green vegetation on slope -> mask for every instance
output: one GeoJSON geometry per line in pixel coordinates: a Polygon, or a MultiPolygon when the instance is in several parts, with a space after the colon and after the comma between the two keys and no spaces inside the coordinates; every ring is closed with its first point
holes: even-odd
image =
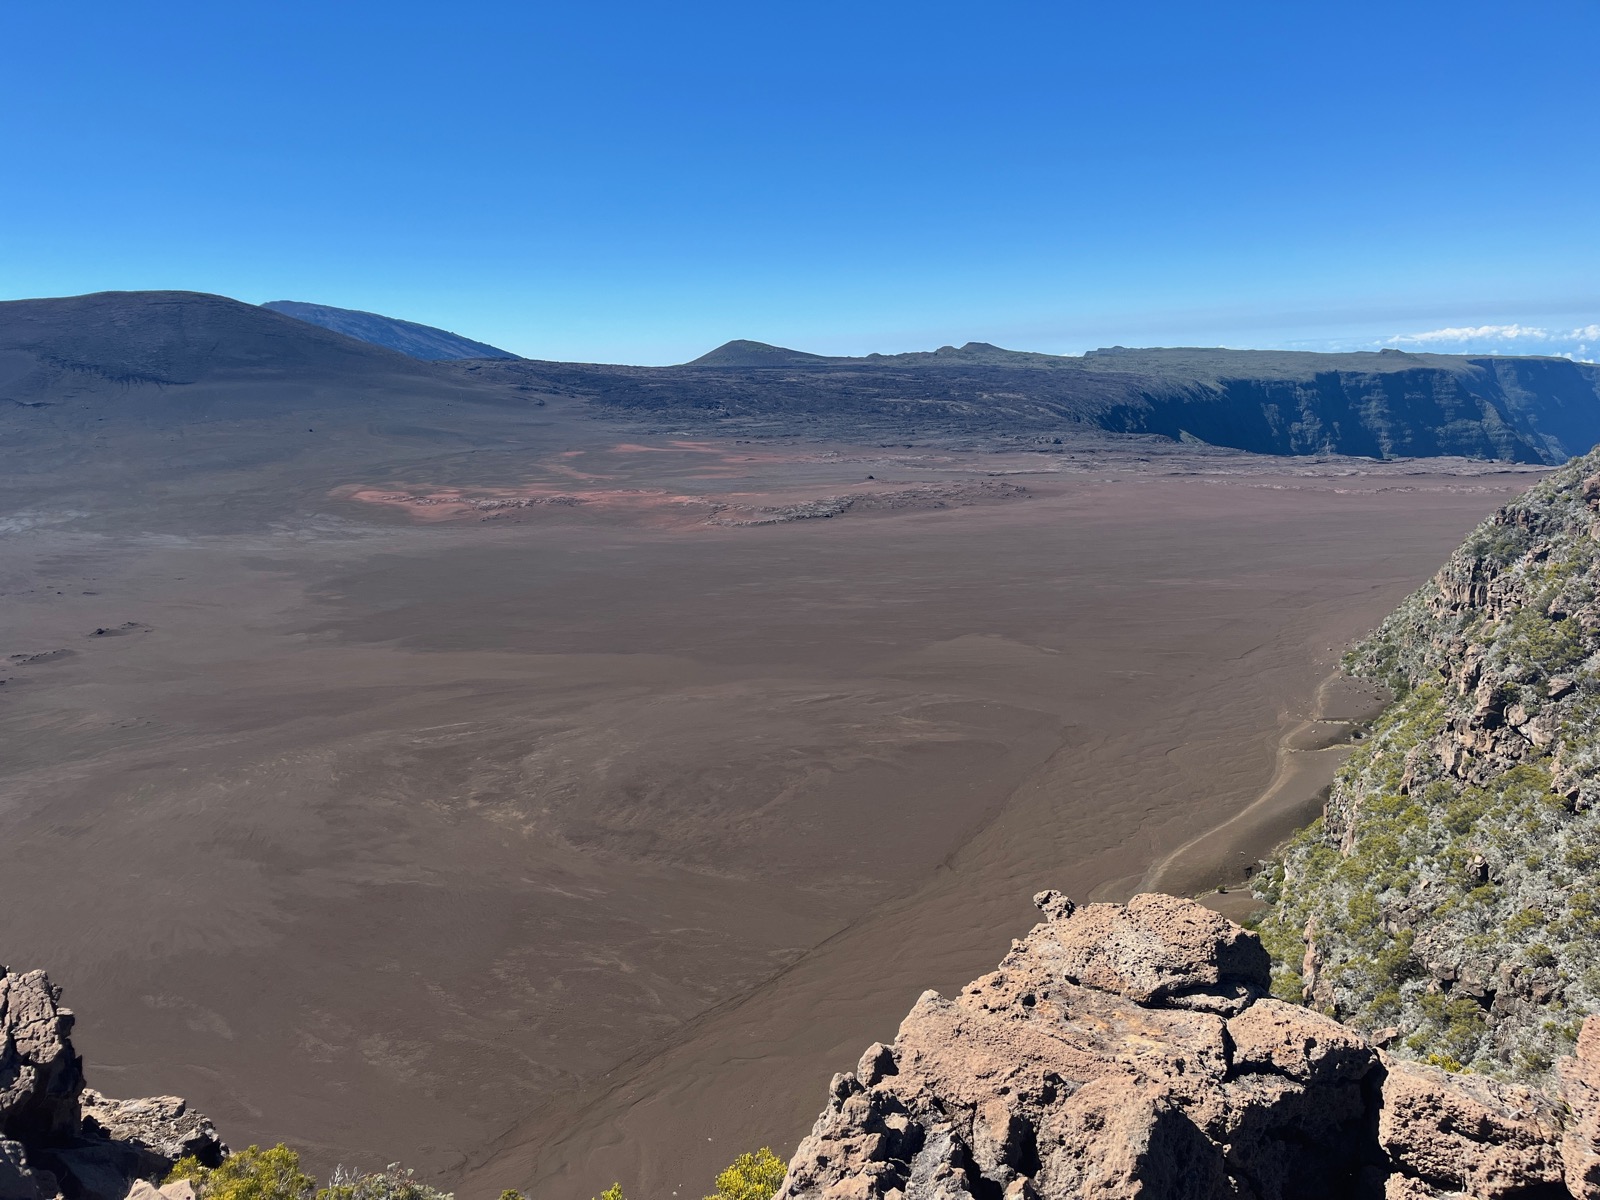
{"type": "Polygon", "coordinates": [[[788,1166],[769,1147],[763,1147],[754,1153],[744,1153],[718,1175],[715,1182],[716,1191],[704,1200],[771,1200],[783,1182],[788,1166]]]}
{"type": "MultiPolygon", "coordinates": [[[[282,1143],[265,1150],[253,1145],[224,1159],[219,1166],[210,1169],[191,1156],[174,1165],[165,1182],[185,1180],[193,1184],[198,1200],[453,1200],[453,1196],[416,1180],[413,1171],[392,1163],[382,1172],[353,1172],[341,1167],[336,1168],[327,1185],[319,1189],[315,1179],[301,1169],[298,1153],[282,1143]]],[[[783,1182],[787,1164],[766,1146],[753,1153],[743,1153],[716,1177],[714,1193],[705,1200],[771,1200],[783,1182]]],[[[626,1200],[621,1184],[613,1183],[595,1200],[626,1200]]],[[[526,1200],[519,1191],[503,1191],[499,1200],[526,1200]]]]}
{"type": "Polygon", "coordinates": [[[1260,930],[1275,960],[1275,991],[1286,999],[1303,1000],[1388,1041],[1392,1052],[1449,1067],[1537,1081],[1572,1044],[1583,1015],[1600,1008],[1600,545],[1600,456],[1599,452],[1573,461],[1478,528],[1432,581],[1409,599],[1346,662],[1347,670],[1388,682],[1397,697],[1335,780],[1325,816],[1296,836],[1256,888],[1272,907],[1260,930]]]}
{"type": "Polygon", "coordinates": [[[167,1176],[167,1183],[186,1179],[193,1185],[199,1200],[312,1200],[316,1192],[316,1180],[301,1170],[299,1154],[281,1143],[265,1151],[254,1145],[227,1157],[215,1168],[204,1167],[194,1156],[181,1159],[167,1176]]]}

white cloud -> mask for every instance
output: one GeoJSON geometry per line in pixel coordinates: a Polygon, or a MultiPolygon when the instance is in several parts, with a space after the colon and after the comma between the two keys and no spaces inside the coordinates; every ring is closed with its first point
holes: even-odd
{"type": "Polygon", "coordinates": [[[1555,329],[1517,324],[1447,327],[1419,332],[1394,335],[1373,344],[1379,347],[1420,350],[1426,352],[1465,354],[1529,354],[1553,356],[1591,362],[1600,354],[1600,324],[1591,324],[1569,329],[1555,329]]]}

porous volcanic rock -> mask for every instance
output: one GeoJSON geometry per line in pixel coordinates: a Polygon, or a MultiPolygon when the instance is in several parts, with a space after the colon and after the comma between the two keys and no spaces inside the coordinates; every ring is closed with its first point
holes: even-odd
{"type": "Polygon", "coordinates": [[[1600,1017],[1590,1016],[1585,1020],[1578,1038],[1574,1056],[1562,1060],[1559,1067],[1561,1097],[1570,1113],[1561,1147],[1567,1188],[1573,1195],[1590,1200],[1600,1200],[1600,1017]]]}
{"type": "Polygon", "coordinates": [[[1564,1180],[1557,1109],[1548,1098],[1525,1087],[1501,1084],[1483,1077],[1446,1073],[1437,1067],[1385,1058],[1378,1136],[1393,1159],[1405,1165],[1407,1173],[1448,1193],[1464,1193],[1482,1200],[1499,1200],[1553,1188],[1564,1180]]]}
{"type": "Polygon", "coordinates": [[[1592,1183],[1600,1157],[1600,1024],[1588,1035],[1588,1053],[1563,1066],[1572,1118],[1563,1132],[1560,1105],[1541,1092],[1387,1059],[1358,1032],[1312,1010],[1265,997],[1267,958],[1256,936],[1193,901],[1146,894],[1122,905],[1074,906],[1056,891],[1035,897],[1046,917],[986,976],[949,999],[928,991],[917,1001],[892,1044],[870,1046],[854,1072],[834,1076],[826,1107],[791,1162],[777,1200],[1066,1200],[1085,1196],[1158,1200],[1485,1197],[1600,1196],[1592,1183]]]}
{"type": "Polygon", "coordinates": [[[84,1085],[81,1060],[73,1052],[69,1037],[74,1021],[73,1013],[59,1006],[59,994],[42,971],[13,974],[0,970],[0,1134],[18,1141],[55,1140],[76,1131],[80,1120],[78,1097],[84,1085]]]}
{"type": "Polygon", "coordinates": [[[179,1157],[190,1154],[213,1166],[228,1152],[208,1120],[188,1111],[183,1100],[170,1096],[117,1102],[85,1088],[82,1060],[70,1043],[74,1014],[60,1005],[60,992],[42,971],[11,973],[0,966],[0,1200],[123,1200],[136,1180],[160,1180],[179,1157]]]}
{"type": "MultiPolygon", "coordinates": [[[[1141,1005],[1211,1001],[1207,1006],[1242,1007],[1246,997],[1264,994],[1270,987],[1270,961],[1259,941],[1209,909],[1159,893],[1138,894],[1125,906],[1098,904],[1076,910],[1076,919],[1067,925],[1048,924],[1032,945],[1032,952],[1051,973],[1069,982],[1119,994],[1141,1005]],[[1051,931],[1058,927],[1067,935],[1057,939],[1051,931]]],[[[1035,897],[1036,906],[1057,908],[1057,893],[1045,892],[1035,897]]]]}

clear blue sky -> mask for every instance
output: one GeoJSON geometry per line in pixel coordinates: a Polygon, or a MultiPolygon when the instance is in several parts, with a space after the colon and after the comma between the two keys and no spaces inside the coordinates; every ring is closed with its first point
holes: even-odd
{"type": "Polygon", "coordinates": [[[1063,353],[1103,344],[1351,345],[1450,327],[1520,325],[1560,338],[1600,319],[1600,0],[1505,3],[870,3],[661,4],[251,0],[60,3],[9,3],[0,16],[0,297],[56,295],[115,288],[193,288],[251,300],[298,299],[373,310],[443,326],[532,356],[613,361],[677,362],[736,336],[837,353],[924,348],[972,339],[1063,353]]]}

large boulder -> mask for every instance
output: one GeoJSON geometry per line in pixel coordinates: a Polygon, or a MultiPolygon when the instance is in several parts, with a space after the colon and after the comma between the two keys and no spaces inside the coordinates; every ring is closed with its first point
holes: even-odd
{"type": "Polygon", "coordinates": [[[208,1119],[189,1111],[184,1101],[175,1097],[115,1101],[85,1088],[82,1061],[70,1043],[74,1015],[60,1005],[60,992],[41,971],[13,974],[0,967],[0,1200],[124,1200],[135,1181],[160,1181],[178,1159],[189,1154],[215,1166],[228,1151],[208,1119]]]}
{"type": "Polygon", "coordinates": [[[191,1110],[181,1097],[167,1096],[115,1101],[87,1087],[82,1094],[83,1131],[84,1139],[114,1143],[142,1159],[149,1168],[138,1172],[142,1179],[184,1157],[195,1157],[208,1167],[220,1163],[224,1147],[211,1120],[191,1110]]]}
{"type": "MultiPolygon", "coordinates": [[[[1127,905],[1095,904],[1067,911],[1064,917],[1054,917],[1033,935],[1030,953],[1045,967],[1063,980],[1119,995],[1146,1006],[1216,997],[1225,1001],[1264,994],[1270,986],[1270,960],[1259,939],[1211,910],[1193,902],[1151,892],[1135,896],[1127,905]]],[[[1045,892],[1034,898],[1043,910],[1061,912],[1058,892],[1045,892]]]]}
{"type": "Polygon", "coordinates": [[[1228,1033],[1232,1041],[1234,1069],[1241,1074],[1255,1071],[1279,1074],[1305,1085],[1362,1080],[1373,1067],[1375,1053],[1360,1034],[1332,1019],[1307,1008],[1272,999],[1261,999],[1227,1022],[1228,1033]]]}
{"type": "Polygon", "coordinates": [[[1500,1084],[1486,1078],[1447,1074],[1440,1068],[1385,1058],[1378,1131],[1380,1141],[1398,1172],[1447,1193],[1465,1193],[1481,1200],[1502,1200],[1543,1189],[1559,1189],[1563,1180],[1559,1119],[1550,1100],[1526,1088],[1500,1084]]]}
{"type": "MultiPolygon", "coordinates": [[[[1566,1195],[1557,1108],[1538,1093],[1384,1059],[1360,1034],[1312,1010],[1265,997],[1267,959],[1256,936],[1190,900],[1137,896],[1127,905],[1074,906],[1057,892],[1035,898],[1046,917],[990,972],[949,999],[928,991],[910,1011],[892,1045],[873,1044],[853,1072],[834,1076],[827,1106],[793,1158],[778,1200],[1070,1200],[1087,1196],[1157,1200],[1305,1200],[1551,1197],[1566,1195]]],[[[1600,1155],[1600,1052],[1570,1070],[1570,1101],[1586,1145],[1600,1155]]],[[[1600,1027],[1584,1046],[1600,1051],[1600,1027]]]]}
{"type": "Polygon", "coordinates": [[[81,1061],[74,1052],[70,1040],[74,1014],[59,1006],[60,994],[41,970],[12,975],[0,967],[0,1136],[25,1143],[69,1138],[77,1131],[80,1119],[78,1097],[84,1085],[81,1061]]]}

